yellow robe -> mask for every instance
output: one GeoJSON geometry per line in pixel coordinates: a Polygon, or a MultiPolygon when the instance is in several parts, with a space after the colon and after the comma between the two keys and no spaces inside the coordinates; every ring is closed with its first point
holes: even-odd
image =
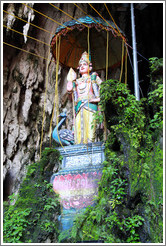
{"type": "Polygon", "coordinates": [[[92,112],[88,110],[83,107],[82,107],[76,116],[75,133],[75,144],[79,144],[82,143],[86,144],[89,142],[94,142],[95,138],[95,134],[96,126],[94,118],[94,112],[92,112]]]}

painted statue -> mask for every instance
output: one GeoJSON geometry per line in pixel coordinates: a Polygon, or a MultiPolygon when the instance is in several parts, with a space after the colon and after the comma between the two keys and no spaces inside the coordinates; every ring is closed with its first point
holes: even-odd
{"type": "Polygon", "coordinates": [[[85,51],[82,55],[79,61],[79,67],[78,67],[81,77],[77,78],[76,74],[72,68],[70,70],[67,78],[68,82],[67,85],[67,89],[68,93],[73,93],[74,107],[75,111],[74,120],[74,130],[75,144],[86,143],[94,142],[95,136],[96,124],[94,118],[94,114],[98,109],[98,104],[100,101],[100,85],[102,81],[96,72],[92,72],[92,64],[90,61],[88,53],[85,51]]]}
{"type": "Polygon", "coordinates": [[[74,143],[74,137],[72,133],[73,132],[67,129],[61,129],[62,125],[65,123],[67,116],[66,111],[68,111],[64,109],[62,113],[58,116],[62,118],[61,119],[57,126],[54,129],[52,135],[53,139],[59,144],[66,145],[73,145],[74,143]]]}

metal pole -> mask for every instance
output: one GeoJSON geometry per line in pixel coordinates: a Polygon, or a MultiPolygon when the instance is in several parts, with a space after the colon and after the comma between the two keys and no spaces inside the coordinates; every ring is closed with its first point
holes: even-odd
{"type": "Polygon", "coordinates": [[[133,3],[131,3],[131,16],[132,32],[132,40],[133,52],[133,56],[134,72],[134,87],[136,100],[140,101],[139,85],[138,69],[137,56],[136,39],[135,29],[134,12],[133,3]]]}

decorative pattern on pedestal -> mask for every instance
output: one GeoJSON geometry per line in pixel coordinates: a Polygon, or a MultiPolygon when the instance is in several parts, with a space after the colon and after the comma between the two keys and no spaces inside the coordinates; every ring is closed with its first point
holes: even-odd
{"type": "Polygon", "coordinates": [[[86,145],[82,144],[72,146],[68,146],[63,148],[58,148],[58,149],[63,157],[62,164],[62,169],[57,173],[52,175],[51,179],[51,183],[53,183],[53,188],[55,192],[59,194],[62,209],[61,214],[59,219],[60,223],[60,227],[61,231],[67,230],[72,227],[75,215],[79,213],[85,209],[89,205],[94,206],[94,196],[98,196],[98,183],[101,178],[102,174],[102,163],[104,160],[104,146],[102,142],[98,142],[96,143],[91,143],[86,145]]]}

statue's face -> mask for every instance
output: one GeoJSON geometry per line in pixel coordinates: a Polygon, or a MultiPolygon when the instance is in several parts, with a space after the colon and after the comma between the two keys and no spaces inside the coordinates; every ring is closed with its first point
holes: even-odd
{"type": "Polygon", "coordinates": [[[79,71],[81,75],[86,74],[88,74],[88,69],[90,71],[88,63],[87,63],[84,61],[80,63],[79,67],[79,71]]]}

